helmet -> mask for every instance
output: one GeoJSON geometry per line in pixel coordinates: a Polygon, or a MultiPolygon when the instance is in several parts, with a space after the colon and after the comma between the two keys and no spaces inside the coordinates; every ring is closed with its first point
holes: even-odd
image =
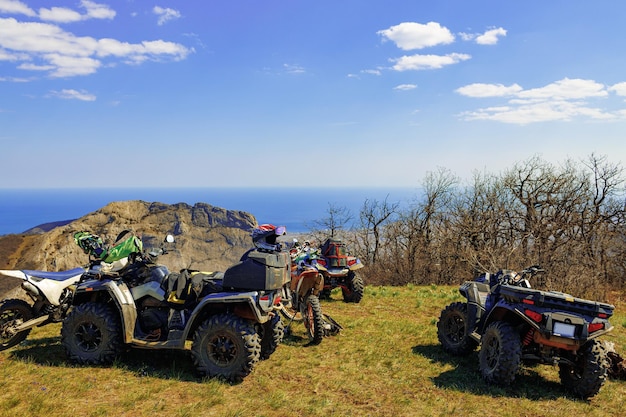
{"type": "Polygon", "coordinates": [[[282,226],[277,227],[270,224],[263,224],[254,229],[251,234],[253,242],[256,248],[267,251],[281,251],[281,244],[276,242],[276,238],[286,234],[286,228],[282,226]]]}

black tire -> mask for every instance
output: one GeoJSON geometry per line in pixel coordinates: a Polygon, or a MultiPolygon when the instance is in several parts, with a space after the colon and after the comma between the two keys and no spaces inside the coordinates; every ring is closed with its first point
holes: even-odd
{"type": "Polygon", "coordinates": [[[353,303],[358,303],[362,300],[364,292],[364,283],[361,277],[354,272],[350,271],[347,277],[347,288],[342,287],[342,293],[344,302],[353,303]]]}
{"type": "Polygon", "coordinates": [[[585,399],[595,396],[604,384],[606,380],[609,366],[607,352],[603,344],[599,341],[595,340],[591,340],[584,345],[580,350],[577,356],[575,365],[565,364],[566,363],[559,364],[559,374],[562,384],[578,396],[585,399]]]}
{"type": "Polygon", "coordinates": [[[468,325],[467,303],[456,302],[449,305],[441,312],[439,320],[437,324],[437,333],[438,339],[445,351],[453,355],[464,356],[469,354],[475,350],[479,343],[468,335],[472,330],[468,325]]]}
{"type": "Polygon", "coordinates": [[[305,299],[302,305],[304,311],[302,313],[304,320],[304,324],[311,344],[320,344],[324,336],[324,320],[319,299],[316,295],[309,294],[305,299]]]}
{"type": "Polygon", "coordinates": [[[32,308],[29,304],[22,300],[16,299],[8,299],[0,302],[0,351],[8,349],[24,341],[30,332],[31,328],[17,333],[12,332],[11,328],[21,324],[33,318],[34,316],[32,308]]]}
{"type": "Polygon", "coordinates": [[[220,377],[232,383],[241,382],[251,371],[260,358],[261,346],[261,340],[256,330],[255,323],[230,314],[220,314],[209,318],[202,323],[195,332],[191,350],[196,368],[202,376],[215,377],[220,377]]]}
{"type": "Polygon", "coordinates": [[[481,349],[479,355],[479,365],[482,376],[487,382],[502,385],[510,385],[514,380],[521,362],[521,340],[519,335],[509,323],[498,321],[489,325],[482,336],[481,343],[481,349]]]}
{"type": "Polygon", "coordinates": [[[261,348],[260,359],[263,360],[267,359],[274,353],[278,346],[283,340],[285,332],[285,328],[279,314],[276,314],[267,322],[262,325],[262,332],[263,336],[261,340],[261,348]]]}
{"type": "Polygon", "coordinates": [[[111,364],[119,355],[123,349],[121,324],[119,316],[114,308],[102,303],[89,302],[74,307],[63,323],[61,330],[61,342],[65,349],[67,355],[71,361],[81,364],[111,364]]]}

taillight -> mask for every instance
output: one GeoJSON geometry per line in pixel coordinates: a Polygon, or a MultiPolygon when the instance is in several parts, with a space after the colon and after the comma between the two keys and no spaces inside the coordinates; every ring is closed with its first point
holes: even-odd
{"type": "Polygon", "coordinates": [[[590,323],[588,326],[588,332],[591,333],[595,332],[604,328],[604,323],[600,323],[602,322],[598,323],[590,323]]]}
{"type": "Polygon", "coordinates": [[[524,312],[526,315],[534,321],[538,323],[541,323],[543,317],[542,314],[536,312],[528,309],[527,308],[524,312]]]}
{"type": "Polygon", "coordinates": [[[534,300],[530,299],[523,299],[522,302],[524,304],[530,305],[534,305],[535,304],[534,300]]]}
{"type": "Polygon", "coordinates": [[[599,313],[598,316],[599,318],[603,318],[604,319],[608,318],[608,315],[604,313],[599,313]]]}

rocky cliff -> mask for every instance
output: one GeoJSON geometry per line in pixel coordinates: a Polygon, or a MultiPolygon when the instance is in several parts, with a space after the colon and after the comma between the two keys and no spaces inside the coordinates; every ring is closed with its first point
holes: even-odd
{"type": "MultiPolygon", "coordinates": [[[[65,270],[88,263],[88,256],[73,242],[73,234],[78,231],[88,231],[96,234],[111,244],[121,231],[130,229],[143,238],[144,248],[160,247],[167,234],[173,234],[176,240],[173,250],[159,260],[171,270],[190,268],[206,271],[221,271],[239,260],[240,256],[252,246],[250,234],[256,223],[254,216],[245,212],[228,210],[202,203],[198,203],[192,206],[182,203],[171,205],[155,202],[126,201],[112,203],[81,218],[41,234],[29,235],[9,235],[0,237],[0,269],[37,269],[53,271],[65,270]]],[[[4,290],[0,282],[0,294],[4,290]]],[[[6,281],[3,276],[0,281],[6,281]]]]}

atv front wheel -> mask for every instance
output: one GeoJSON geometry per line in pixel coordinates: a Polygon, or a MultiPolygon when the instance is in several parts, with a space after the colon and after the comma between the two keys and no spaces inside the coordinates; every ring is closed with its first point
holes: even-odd
{"type": "Polygon", "coordinates": [[[191,350],[196,368],[201,375],[211,377],[221,377],[232,383],[241,382],[251,371],[260,358],[261,340],[253,322],[244,319],[230,314],[220,314],[209,318],[200,325],[195,333],[191,350]]]}
{"type": "Polygon", "coordinates": [[[606,350],[600,341],[595,340],[591,340],[584,345],[580,350],[577,356],[575,365],[563,363],[559,364],[559,374],[562,384],[577,395],[585,399],[595,396],[604,384],[606,380],[608,369],[608,358],[606,350]]]}
{"type": "Polygon", "coordinates": [[[519,335],[509,323],[498,321],[489,325],[482,336],[481,343],[481,349],[479,355],[479,365],[482,376],[487,382],[502,385],[508,385],[513,382],[521,362],[521,340],[519,335]]]}
{"type": "Polygon", "coordinates": [[[25,340],[31,329],[27,329],[16,333],[13,328],[33,318],[33,313],[32,308],[29,304],[22,300],[16,299],[8,299],[0,302],[0,351],[13,347],[25,340]]]}
{"type": "Polygon", "coordinates": [[[262,332],[263,336],[261,340],[261,348],[260,359],[263,360],[268,359],[282,341],[285,333],[285,328],[279,314],[275,314],[270,320],[262,325],[262,332]]]}
{"type": "Polygon", "coordinates": [[[358,303],[362,300],[364,292],[364,283],[361,277],[354,272],[350,271],[347,277],[347,288],[342,287],[342,293],[344,302],[353,303],[358,303]]]}
{"type": "Polygon", "coordinates": [[[63,323],[61,330],[61,342],[70,360],[80,364],[110,364],[122,352],[122,334],[120,320],[113,308],[108,305],[101,303],[88,302],[74,307],[63,323]]]}
{"type": "Polygon", "coordinates": [[[438,339],[445,351],[451,354],[460,356],[467,355],[475,350],[478,345],[476,341],[469,336],[472,330],[468,325],[467,303],[456,302],[447,306],[441,313],[437,326],[437,333],[438,339]]]}
{"type": "Polygon", "coordinates": [[[302,314],[304,318],[304,323],[309,339],[312,344],[320,344],[324,336],[324,320],[319,299],[317,296],[311,294],[306,297],[302,306],[304,310],[302,314]]]}

